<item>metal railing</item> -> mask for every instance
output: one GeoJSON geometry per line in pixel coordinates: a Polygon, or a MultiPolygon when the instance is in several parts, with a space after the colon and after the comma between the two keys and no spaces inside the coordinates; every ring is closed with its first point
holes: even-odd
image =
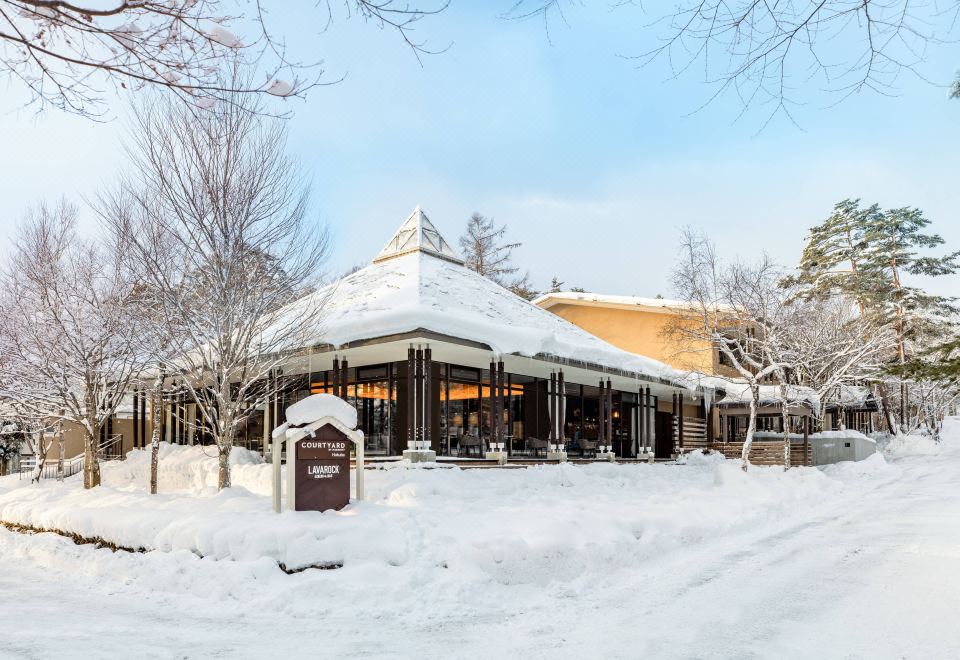
{"type": "MultiPolygon", "coordinates": [[[[70,477],[82,471],[85,463],[84,454],[68,459],[64,459],[62,474],[60,470],[59,460],[47,457],[41,469],[41,478],[45,479],[70,477]]],[[[97,447],[97,456],[99,461],[123,460],[125,456],[122,450],[122,434],[114,434],[99,443],[97,447]]],[[[20,461],[19,473],[21,480],[26,475],[31,475],[36,467],[36,457],[22,457],[20,461]]]]}

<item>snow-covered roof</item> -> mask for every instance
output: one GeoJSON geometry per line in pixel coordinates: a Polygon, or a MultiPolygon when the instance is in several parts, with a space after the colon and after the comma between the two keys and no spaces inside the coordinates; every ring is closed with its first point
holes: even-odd
{"type": "Polygon", "coordinates": [[[852,407],[863,406],[872,403],[873,395],[869,387],[841,384],[831,391],[828,398],[828,405],[837,406],[852,407]]]}
{"type": "Polygon", "coordinates": [[[590,303],[604,305],[630,306],[635,307],[673,309],[683,309],[691,306],[687,302],[674,299],[602,294],[586,292],[563,291],[546,293],[533,300],[533,304],[544,306],[552,302],[590,303]]]}
{"type": "Polygon", "coordinates": [[[406,219],[391,239],[374,259],[372,263],[377,263],[418,251],[460,264],[464,263],[418,206],[406,219]]]}
{"type": "MultiPolygon", "coordinates": [[[[423,330],[482,344],[501,355],[548,356],[619,370],[641,377],[660,379],[676,384],[684,374],[659,361],[624,351],[598,338],[575,325],[521,298],[505,288],[432,249],[414,249],[384,256],[384,251],[368,266],[313,294],[324,301],[315,342],[339,347],[354,342],[423,330]]],[[[413,219],[422,226],[423,213],[418,209],[404,223],[398,236],[413,219]]],[[[305,300],[302,304],[311,308],[315,301],[305,300]]],[[[440,235],[437,245],[447,245],[440,235]]],[[[295,305],[289,313],[297,313],[295,305]]]]}
{"type": "MultiPolygon", "coordinates": [[[[719,401],[717,405],[732,406],[750,403],[751,395],[749,384],[742,381],[728,381],[725,388],[726,396],[719,401]]],[[[787,388],[788,403],[800,403],[808,405],[812,410],[818,410],[820,402],[819,397],[813,389],[805,386],[791,385],[787,388]]],[[[760,385],[760,403],[764,405],[777,404],[781,403],[780,385],[760,385]]]]}

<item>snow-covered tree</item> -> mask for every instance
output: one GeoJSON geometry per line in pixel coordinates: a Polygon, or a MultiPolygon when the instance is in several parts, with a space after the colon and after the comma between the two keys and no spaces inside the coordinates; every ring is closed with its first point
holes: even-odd
{"type": "MultiPolygon", "coordinates": [[[[34,101],[86,116],[102,114],[106,108],[105,92],[109,87],[135,89],[150,87],[168,89],[198,107],[207,107],[236,93],[288,96],[301,95],[319,82],[322,73],[318,57],[296,58],[287,47],[288,42],[271,21],[270,8],[261,0],[192,0],[180,2],[133,0],[0,0],[0,74],[27,88],[34,101]],[[259,65],[265,77],[256,84],[224,85],[221,73],[237,56],[259,65]]],[[[443,10],[444,2],[423,10],[391,0],[348,0],[341,4],[323,0],[299,18],[322,28],[341,13],[356,16],[379,27],[395,30],[417,54],[425,52],[422,44],[412,40],[411,25],[426,15],[443,10]]]]}
{"type": "MultiPolygon", "coordinates": [[[[779,270],[766,256],[755,264],[725,263],[719,258],[712,241],[688,228],[682,232],[680,260],[671,273],[675,293],[687,304],[674,316],[666,332],[679,351],[702,351],[704,346],[720,352],[748,388],[750,393],[748,429],[742,451],[742,466],[746,471],[755,431],[761,384],[779,375],[785,387],[788,372],[792,365],[784,360],[787,350],[782,334],[785,297],[778,284],[779,270]]],[[[789,398],[785,393],[783,397],[785,407],[789,398]]],[[[789,462],[789,444],[786,451],[789,462]]]]}
{"type": "Polygon", "coordinates": [[[12,257],[1,275],[5,314],[0,318],[0,346],[4,352],[0,364],[0,396],[12,402],[38,425],[69,423],[78,426],[84,434],[84,486],[89,489],[100,484],[98,445],[102,426],[112,416],[140,367],[137,345],[139,323],[130,300],[132,284],[119,264],[120,258],[103,245],[84,237],[76,228],[77,209],[63,201],[56,207],[41,205],[18,230],[12,257]]]}
{"type": "Polygon", "coordinates": [[[844,296],[808,299],[792,298],[791,304],[796,311],[787,338],[793,352],[794,374],[797,383],[812,388],[821,402],[817,417],[820,426],[825,421],[825,409],[840,387],[878,379],[895,345],[895,338],[891,330],[873,318],[865,318],[858,310],[853,300],[844,296]]]}
{"type": "MultiPolygon", "coordinates": [[[[845,200],[837,205],[829,219],[811,230],[797,274],[787,278],[787,283],[797,286],[801,296],[810,299],[841,295],[856,300],[864,321],[886,326],[894,333],[896,341],[888,362],[902,370],[913,357],[912,344],[920,336],[944,335],[950,331],[949,319],[956,311],[951,299],[930,294],[905,282],[907,276],[941,276],[955,273],[959,267],[960,251],[938,256],[921,255],[919,251],[939,247],[945,242],[939,235],[924,233],[930,222],[919,209],[905,208],[882,210],[875,204],[862,209],[859,200],[845,200]]],[[[900,381],[898,399],[902,404],[897,410],[900,421],[895,426],[901,430],[908,425],[906,403],[909,398],[906,381],[900,381]]],[[[882,398],[889,399],[887,384],[882,382],[879,387],[882,398]]],[[[884,401],[885,409],[891,413],[895,408],[884,401]]]]}
{"type": "Polygon", "coordinates": [[[279,381],[270,375],[295,351],[317,340],[316,331],[322,324],[322,299],[308,295],[296,309],[287,309],[318,282],[326,253],[326,233],[307,212],[309,191],[297,162],[286,154],[287,129],[282,121],[263,116],[255,98],[238,96],[206,113],[195,113],[187,106],[164,98],[139,107],[129,143],[133,166],[119,190],[101,199],[101,212],[118,243],[126,246],[145,293],[143,298],[158,311],[168,345],[163,362],[170,380],[189,393],[219,450],[218,486],[224,488],[231,486],[229,458],[236,434],[254,411],[272,396],[279,381]]]}

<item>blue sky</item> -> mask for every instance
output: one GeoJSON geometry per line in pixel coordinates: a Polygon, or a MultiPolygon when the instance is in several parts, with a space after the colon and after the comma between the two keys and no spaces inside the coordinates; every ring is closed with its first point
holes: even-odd
{"type": "MultiPolygon", "coordinates": [[[[314,178],[314,215],[332,228],[335,252],[329,267],[333,273],[370,260],[413,207],[419,204],[453,244],[473,210],[508,224],[510,238],[524,242],[515,258],[541,288],[556,274],[569,285],[616,294],[669,295],[668,272],[676,255],[678,228],[691,224],[712,235],[725,255],[746,257],[764,249],[787,265],[797,260],[806,228],[826,216],[835,201],[856,196],[888,206],[912,205],[922,207],[949,244],[960,249],[960,197],[956,155],[960,137],[960,101],[949,101],[944,88],[905,75],[896,97],[860,94],[835,107],[812,86],[807,104],[796,109],[798,127],[781,118],[764,127],[766,109],[758,108],[739,120],[736,100],[728,97],[695,112],[711,92],[695,72],[673,81],[664,61],[641,67],[620,56],[644,52],[657,33],[642,26],[650,20],[630,6],[615,10],[570,4],[566,23],[554,19],[548,36],[541,21],[506,21],[496,14],[510,4],[456,2],[443,14],[423,20],[417,32],[429,45],[446,51],[417,60],[395,35],[356,21],[339,20],[321,36],[281,15],[277,20],[300,52],[318,52],[330,79],[346,76],[339,84],[313,90],[305,102],[289,99],[291,147],[314,178]]],[[[123,103],[116,103],[118,119],[101,125],[49,111],[37,117],[33,108],[19,109],[24,97],[12,82],[1,87],[0,221],[5,237],[29,206],[42,197],[93,195],[124,166],[119,144],[123,131],[123,103]]],[[[960,66],[959,49],[951,44],[931,51],[922,71],[932,82],[948,82],[960,66]]],[[[960,277],[931,284],[940,293],[960,293],[960,277]]]]}

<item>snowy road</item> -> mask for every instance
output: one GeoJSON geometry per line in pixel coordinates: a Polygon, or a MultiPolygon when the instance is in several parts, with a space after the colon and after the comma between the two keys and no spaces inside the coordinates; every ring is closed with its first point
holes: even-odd
{"type": "Polygon", "coordinates": [[[884,476],[861,481],[846,473],[843,493],[801,511],[691,542],[632,567],[614,566],[607,573],[570,567],[564,580],[467,582],[445,579],[442,571],[423,574],[395,569],[320,571],[280,576],[271,563],[196,560],[187,553],[112,554],[50,535],[24,536],[0,529],[0,619],[6,622],[0,641],[0,658],[92,657],[143,658],[327,657],[640,658],[960,658],[960,488],[960,450],[951,444],[939,455],[897,458],[884,476]],[[353,593],[366,612],[343,602],[343,594],[353,593]],[[382,584],[384,599],[376,600],[377,586],[382,584]]]}

